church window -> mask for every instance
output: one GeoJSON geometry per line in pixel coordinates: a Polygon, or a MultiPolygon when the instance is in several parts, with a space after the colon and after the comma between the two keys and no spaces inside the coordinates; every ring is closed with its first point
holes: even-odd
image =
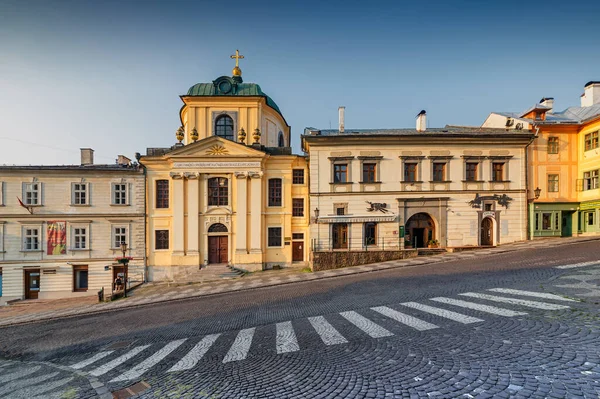
{"type": "Polygon", "coordinates": [[[268,230],[268,246],[271,247],[281,247],[282,245],[282,228],[280,227],[269,227],[268,230]]]}
{"type": "Polygon", "coordinates": [[[268,180],[268,206],[282,206],[282,179],[276,178],[268,180]]]}
{"type": "Polygon", "coordinates": [[[215,125],[215,135],[232,141],[234,140],[234,125],[233,120],[230,116],[226,115],[222,115],[217,118],[215,125]]]}
{"type": "Polygon", "coordinates": [[[169,208],[169,180],[156,180],[156,208],[169,208]]]}
{"type": "Polygon", "coordinates": [[[292,202],[293,207],[292,211],[292,216],[297,217],[303,217],[304,215],[304,199],[302,198],[293,198],[293,204],[292,202]]]}
{"type": "Polygon", "coordinates": [[[228,206],[228,179],[221,177],[217,177],[215,178],[210,178],[208,181],[208,206],[228,206]]]}
{"type": "Polygon", "coordinates": [[[285,142],[283,133],[280,131],[278,135],[278,147],[285,147],[285,142]]]}
{"type": "Polygon", "coordinates": [[[155,249],[158,250],[162,250],[169,249],[169,230],[155,230],[155,249]]]}
{"type": "Polygon", "coordinates": [[[293,184],[298,184],[303,185],[304,183],[304,169],[293,169],[293,184]]]}

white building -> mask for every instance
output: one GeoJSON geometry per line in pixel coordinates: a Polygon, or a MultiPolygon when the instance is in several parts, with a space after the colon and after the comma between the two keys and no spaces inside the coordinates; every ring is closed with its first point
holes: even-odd
{"type": "MultiPolygon", "coordinates": [[[[311,224],[310,231],[314,251],[346,250],[365,251],[396,249],[407,247],[424,247],[431,243],[443,247],[490,246],[526,239],[526,148],[534,136],[530,131],[457,127],[427,130],[422,120],[419,129],[355,130],[321,130],[307,128],[302,138],[303,151],[309,152],[311,224]]],[[[418,118],[424,118],[424,111],[418,118]]]]}
{"type": "Polygon", "coordinates": [[[94,295],[103,287],[109,295],[117,273],[122,272],[114,258],[121,257],[120,243],[124,241],[129,247],[127,255],[134,258],[130,261],[129,276],[139,281],[143,278],[145,249],[144,242],[145,180],[143,170],[126,158],[120,155],[117,163],[109,165],[93,164],[93,149],[82,149],[82,165],[54,166],[0,166],[0,302],[16,299],[55,298],[94,295]]]}

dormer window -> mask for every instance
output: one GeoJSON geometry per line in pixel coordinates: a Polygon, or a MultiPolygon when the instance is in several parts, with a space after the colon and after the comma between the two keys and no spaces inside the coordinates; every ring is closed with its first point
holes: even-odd
{"type": "Polygon", "coordinates": [[[234,140],[234,124],[233,120],[230,116],[226,115],[221,115],[216,119],[215,126],[215,135],[232,141],[234,140]]]}
{"type": "Polygon", "coordinates": [[[285,147],[285,142],[283,133],[280,131],[278,135],[278,147],[285,147]]]}

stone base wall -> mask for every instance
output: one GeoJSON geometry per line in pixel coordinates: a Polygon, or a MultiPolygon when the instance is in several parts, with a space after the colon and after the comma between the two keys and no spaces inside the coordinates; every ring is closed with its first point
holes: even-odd
{"type": "Polygon", "coordinates": [[[386,261],[413,258],[417,256],[418,250],[389,250],[387,251],[352,251],[334,252],[312,252],[312,270],[317,271],[328,270],[366,264],[382,262],[386,261]]]}

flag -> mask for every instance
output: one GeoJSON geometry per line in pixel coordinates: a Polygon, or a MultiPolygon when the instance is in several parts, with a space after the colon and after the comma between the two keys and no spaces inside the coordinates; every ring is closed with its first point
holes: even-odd
{"type": "Polygon", "coordinates": [[[32,208],[24,204],[18,196],[17,198],[20,206],[24,208],[25,208],[31,215],[33,212],[32,208]]]}

